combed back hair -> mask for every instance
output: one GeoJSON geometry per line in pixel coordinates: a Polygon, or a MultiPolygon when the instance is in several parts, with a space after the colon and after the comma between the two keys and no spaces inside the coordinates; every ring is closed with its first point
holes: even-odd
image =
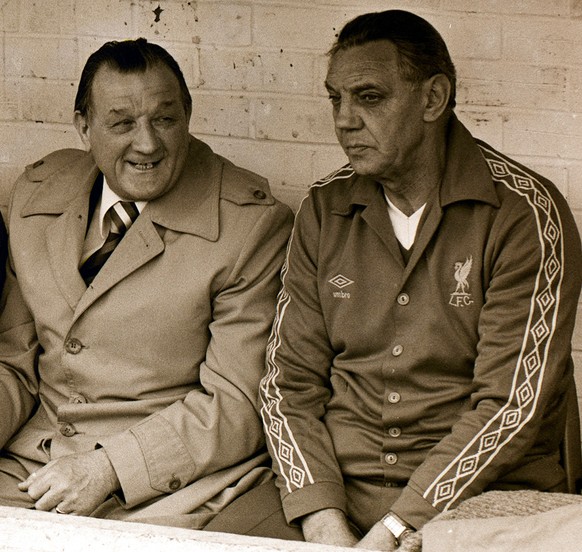
{"type": "Polygon", "coordinates": [[[445,43],[439,32],[424,19],[412,13],[401,10],[388,10],[388,11],[369,13],[361,15],[350,21],[343,27],[335,43],[328,53],[329,57],[335,55],[338,51],[375,41],[388,40],[396,46],[398,53],[398,66],[402,78],[416,85],[420,84],[435,75],[441,73],[447,77],[451,85],[451,92],[448,104],[449,109],[453,109],[456,104],[456,71],[445,43]]]}
{"type": "Polygon", "coordinates": [[[75,110],[85,117],[90,113],[91,105],[91,89],[96,74],[103,65],[122,73],[142,73],[151,68],[160,65],[168,67],[178,80],[186,113],[191,111],[192,99],[180,67],[173,57],[162,47],[153,43],[149,43],[145,38],[139,38],[135,40],[111,41],[106,43],[89,56],[82,72],[75,100],[75,110]]]}

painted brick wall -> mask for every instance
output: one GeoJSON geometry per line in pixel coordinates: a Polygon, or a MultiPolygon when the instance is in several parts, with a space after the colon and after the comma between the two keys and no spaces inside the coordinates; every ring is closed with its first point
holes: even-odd
{"type": "MultiPolygon", "coordinates": [[[[166,47],[181,64],[195,100],[191,130],[226,157],[269,178],[276,195],[296,208],[308,185],[345,161],[335,140],[327,98],[322,84],[326,69],[326,52],[339,28],[352,17],[362,12],[390,8],[412,9],[432,22],[445,37],[459,72],[458,115],[476,135],[555,181],[568,200],[582,229],[582,0],[411,0],[398,2],[363,0],[0,0],[0,206],[5,204],[9,188],[24,166],[58,147],[81,147],[71,123],[73,98],[80,71],[89,53],[107,40],[143,36],[166,47]]],[[[573,342],[581,396],[582,392],[582,304],[578,304],[579,321],[573,342]]]]}

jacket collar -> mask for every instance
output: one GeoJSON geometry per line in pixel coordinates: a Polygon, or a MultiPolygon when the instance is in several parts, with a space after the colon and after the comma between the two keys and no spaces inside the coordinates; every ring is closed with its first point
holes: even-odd
{"type": "Polygon", "coordinates": [[[474,201],[488,203],[496,207],[500,207],[500,202],[496,192],[489,168],[476,141],[467,129],[458,119],[454,113],[449,122],[447,145],[447,157],[444,176],[440,191],[440,203],[441,207],[460,201],[474,201]]]}
{"type": "MultiPolygon", "coordinates": [[[[500,205],[488,166],[475,139],[453,113],[449,122],[447,142],[445,171],[440,189],[439,199],[441,207],[462,201],[474,201],[488,203],[496,207],[500,205]]],[[[333,199],[333,212],[342,215],[349,215],[355,206],[367,206],[383,197],[382,188],[377,182],[368,177],[356,175],[349,185],[344,187],[333,199]]]]}
{"type": "MultiPolygon", "coordinates": [[[[212,241],[218,240],[219,222],[218,217],[223,163],[220,157],[215,155],[208,146],[194,137],[190,137],[189,154],[183,171],[178,181],[172,189],[164,195],[148,203],[142,214],[147,216],[155,223],[171,230],[197,235],[212,241]]],[[[77,152],[72,161],[49,175],[33,167],[27,172],[30,180],[44,182],[38,186],[21,211],[21,217],[43,214],[62,215],[76,199],[88,200],[90,193],[99,171],[90,153],[77,152]]],[[[239,192],[231,187],[223,193],[231,201],[243,203],[246,199],[246,190],[239,192]]]]}

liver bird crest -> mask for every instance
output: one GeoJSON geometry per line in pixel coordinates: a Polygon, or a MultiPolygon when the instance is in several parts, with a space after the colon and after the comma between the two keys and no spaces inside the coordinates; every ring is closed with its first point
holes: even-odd
{"type": "Polygon", "coordinates": [[[455,268],[454,277],[457,283],[455,291],[455,294],[466,294],[469,287],[467,279],[472,267],[473,260],[471,255],[471,257],[466,258],[465,262],[455,262],[454,267],[455,268]]]}

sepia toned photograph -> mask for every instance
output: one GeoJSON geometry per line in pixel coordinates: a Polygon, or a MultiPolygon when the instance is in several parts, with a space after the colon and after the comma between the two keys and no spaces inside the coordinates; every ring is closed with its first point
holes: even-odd
{"type": "Polygon", "coordinates": [[[0,0],[0,552],[136,551],[307,552],[362,550],[413,552],[576,552],[582,539],[582,299],[582,2],[578,0],[0,0]]]}

